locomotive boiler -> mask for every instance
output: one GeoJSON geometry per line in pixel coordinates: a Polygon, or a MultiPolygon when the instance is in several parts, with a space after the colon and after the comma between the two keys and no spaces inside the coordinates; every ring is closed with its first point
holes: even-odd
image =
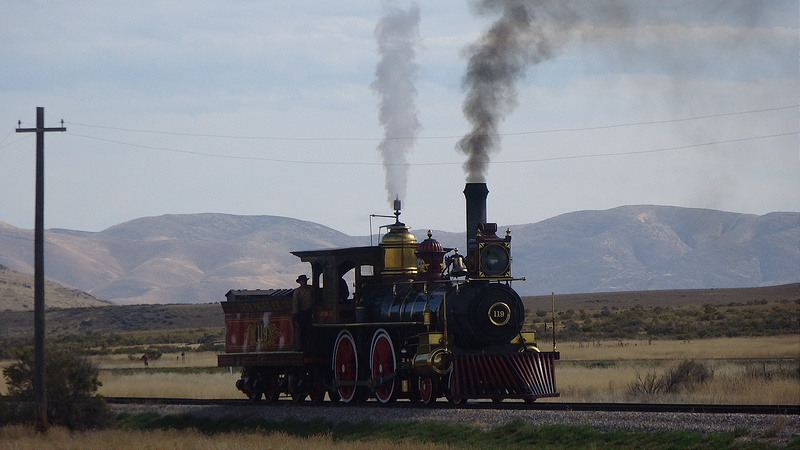
{"type": "Polygon", "coordinates": [[[522,300],[510,284],[524,279],[511,277],[511,231],[499,234],[495,223],[486,223],[486,198],[489,192],[484,183],[468,183],[465,188],[467,227],[466,255],[459,254],[457,249],[444,247],[429,233],[421,243],[400,220],[400,203],[395,201],[395,221],[376,246],[291,252],[311,266],[311,326],[302,325],[293,306],[294,289],[229,291],[222,305],[226,324],[226,351],[217,358],[219,366],[240,366],[243,372],[236,386],[252,400],[276,401],[282,393],[297,401],[322,401],[326,395],[333,401],[356,402],[374,398],[383,404],[402,398],[430,403],[443,396],[458,404],[469,399],[521,399],[529,403],[540,397],[557,397],[553,365],[560,353],[539,351],[533,332],[522,331],[525,315],[522,300]],[[346,280],[352,280],[352,293],[346,280]]]}

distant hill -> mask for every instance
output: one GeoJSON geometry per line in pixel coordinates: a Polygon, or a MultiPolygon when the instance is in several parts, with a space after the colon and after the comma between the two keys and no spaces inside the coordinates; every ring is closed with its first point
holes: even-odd
{"type": "MultiPolygon", "coordinates": [[[[522,295],[532,295],[676,289],[698,289],[756,287],[800,282],[800,213],[772,213],[761,216],[709,210],[645,205],[621,207],[603,211],[583,211],[566,214],[533,224],[502,226],[512,231],[513,275],[528,279],[513,285],[522,295]]],[[[310,272],[308,265],[299,261],[289,251],[369,245],[369,237],[352,237],[316,223],[274,216],[240,216],[220,214],[194,214],[139,218],[96,233],[54,229],[45,231],[46,277],[118,304],[155,303],[205,303],[219,301],[229,289],[294,287],[297,274],[310,272]]],[[[0,263],[20,272],[33,273],[33,231],[19,229],[0,222],[0,263]]],[[[434,237],[446,246],[464,248],[464,233],[434,232],[434,237]]],[[[420,241],[425,238],[425,228],[414,231],[420,241]]]]}
{"type": "MultiPolygon", "coordinates": [[[[606,308],[624,310],[637,307],[650,308],[662,307],[667,308],[704,305],[721,306],[736,304],[773,303],[791,302],[800,307],[800,283],[752,288],[658,290],[569,294],[555,295],[556,311],[579,310],[594,311],[606,308]]],[[[552,296],[547,295],[522,297],[527,311],[545,311],[548,318],[552,305],[552,296]]]]}
{"type": "MultiPolygon", "coordinates": [[[[169,304],[66,308],[48,311],[46,323],[48,340],[70,335],[91,336],[95,333],[102,334],[149,330],[176,331],[190,329],[224,328],[224,314],[219,303],[211,304],[169,304]]],[[[556,295],[556,309],[560,314],[572,310],[599,311],[604,309],[625,310],[638,307],[653,308],[658,306],[668,308],[709,305],[741,305],[757,303],[767,303],[773,306],[788,302],[796,305],[800,304],[800,284],[796,284],[756,288],[651,291],[556,295]]],[[[33,335],[33,311],[5,311],[0,314],[0,340],[31,340],[33,335]]],[[[534,317],[538,311],[546,312],[539,320],[550,321],[551,300],[549,296],[522,297],[526,310],[534,317]]]]}
{"type": "MultiPolygon", "coordinates": [[[[221,329],[225,327],[223,310],[219,304],[172,304],[158,305],[113,305],[105,307],[83,307],[49,310],[45,322],[47,339],[57,339],[63,336],[76,335],[87,336],[93,333],[113,333],[130,331],[199,329],[212,327],[221,329]]],[[[6,311],[0,314],[0,339],[10,339],[33,340],[33,311],[6,311]]]]}
{"type": "Polygon", "coordinates": [[[772,213],[760,216],[701,209],[655,206],[626,206],[603,211],[584,211],[565,214],[537,223],[513,228],[514,273],[527,278],[535,293],[565,293],[754,287],[794,283],[800,281],[800,213],[772,213]]]}
{"type": "MultiPolygon", "coordinates": [[[[193,215],[168,215],[134,220],[94,233],[55,229],[45,231],[45,272],[48,278],[85,290],[95,296],[121,304],[162,303],[204,303],[220,301],[229,289],[243,289],[293,287],[298,273],[309,273],[307,265],[289,253],[290,251],[345,246],[364,245],[364,239],[355,238],[314,223],[274,216],[238,216],[219,214],[197,214],[193,215]]],[[[0,263],[23,272],[33,273],[33,233],[0,223],[0,263]]]]}
{"type": "MultiPolygon", "coordinates": [[[[34,311],[34,279],[33,275],[19,273],[0,265],[0,311],[34,311]]],[[[97,298],[79,290],[68,288],[53,282],[45,280],[45,308],[72,308],[106,306],[114,304],[97,298]]]]}

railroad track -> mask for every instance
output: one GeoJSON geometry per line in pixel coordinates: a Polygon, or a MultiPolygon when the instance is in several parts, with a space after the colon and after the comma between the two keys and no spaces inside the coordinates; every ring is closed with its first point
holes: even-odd
{"type": "MultiPolygon", "coordinates": [[[[734,414],[787,415],[800,415],[800,405],[740,405],[718,404],[655,404],[633,403],[588,403],[542,402],[531,404],[510,401],[501,403],[475,401],[456,406],[448,402],[442,401],[427,405],[411,402],[399,401],[390,405],[382,405],[376,402],[369,402],[365,405],[386,408],[452,409],[503,410],[575,411],[675,413],[734,414]]],[[[111,404],[209,406],[225,406],[256,407],[270,405],[264,402],[254,403],[244,399],[206,399],[172,398],[114,397],[105,397],[106,403],[111,404]]],[[[309,402],[294,404],[288,399],[277,402],[282,406],[311,407],[326,406],[330,407],[357,408],[357,404],[336,403],[328,402],[316,405],[309,402]]]]}

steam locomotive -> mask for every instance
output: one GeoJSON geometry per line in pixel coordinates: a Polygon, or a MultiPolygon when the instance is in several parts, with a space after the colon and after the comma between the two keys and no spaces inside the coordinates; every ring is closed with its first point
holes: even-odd
{"type": "Polygon", "coordinates": [[[529,403],[540,397],[557,397],[553,365],[560,353],[539,351],[533,333],[522,331],[525,315],[521,298],[512,288],[511,267],[510,230],[498,237],[496,224],[486,222],[486,198],[489,191],[484,183],[467,183],[465,190],[467,217],[467,245],[466,258],[452,248],[445,248],[430,234],[420,243],[400,220],[400,202],[395,200],[395,223],[389,227],[377,246],[291,252],[311,266],[312,316],[310,326],[302,327],[293,314],[292,298],[295,289],[257,290],[230,290],[222,304],[226,325],[225,353],[218,355],[218,366],[241,367],[241,377],[235,384],[250,400],[276,401],[282,393],[297,401],[321,402],[327,396],[331,401],[358,402],[373,398],[384,404],[401,397],[430,404],[443,396],[456,404],[471,399],[521,399],[529,403]],[[344,278],[353,279],[352,296],[344,278]]]}

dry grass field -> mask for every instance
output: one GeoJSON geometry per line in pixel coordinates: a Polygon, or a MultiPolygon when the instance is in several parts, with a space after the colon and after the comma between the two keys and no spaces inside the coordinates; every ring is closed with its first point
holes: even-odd
{"type": "Polygon", "coordinates": [[[564,343],[559,346],[562,358],[557,367],[557,384],[562,397],[548,401],[600,402],[638,402],[742,404],[800,404],[800,380],[797,376],[800,362],[800,336],[773,336],[775,337],[722,338],[687,341],[612,341],[589,343],[564,343]],[[648,375],[657,376],[668,371],[684,360],[698,360],[714,374],[709,380],[681,389],[677,392],[646,396],[631,394],[631,385],[645,380],[648,375]]]}
{"type": "MultiPolygon", "coordinates": [[[[0,395],[6,395],[7,393],[7,389],[5,377],[0,377],[0,395]]],[[[13,362],[11,361],[0,361],[0,373],[13,362]]]]}
{"type": "MultiPolygon", "coordinates": [[[[793,301],[800,298],[800,283],[750,288],[651,290],[641,291],[611,292],[580,294],[555,294],[556,307],[558,311],[583,309],[588,311],[599,310],[605,307],[623,309],[629,309],[636,306],[645,307],[674,307],[712,305],[742,304],[765,301],[770,303],[779,302],[786,300],[793,301]]],[[[551,295],[523,297],[526,310],[534,311],[538,310],[551,311],[551,295]]]]}
{"type": "Polygon", "coordinates": [[[706,382],[675,393],[660,393],[652,395],[636,395],[631,392],[631,385],[649,374],[661,374],[675,366],[678,362],[625,362],[604,366],[587,366],[571,364],[557,366],[557,387],[562,396],[552,399],[543,399],[539,401],[574,402],[612,402],[682,403],[739,404],[800,404],[800,381],[795,377],[773,375],[778,372],[784,372],[793,367],[796,371],[798,362],[765,365],[764,367],[771,375],[764,377],[757,376],[762,367],[736,362],[710,362],[708,367],[713,371],[713,378],[706,382]]]}
{"type": "Polygon", "coordinates": [[[244,398],[242,393],[236,389],[235,384],[240,375],[236,369],[229,373],[201,373],[187,374],[167,372],[139,373],[124,375],[120,375],[110,371],[101,371],[100,380],[103,384],[98,391],[101,395],[109,397],[168,397],[191,398],[244,398]]]}
{"type": "MultiPolygon", "coordinates": [[[[626,340],[604,341],[593,343],[557,343],[557,348],[561,353],[561,360],[568,361],[652,359],[692,359],[737,358],[747,359],[760,358],[800,358],[800,334],[791,336],[769,336],[749,337],[715,338],[686,341],[665,340],[635,341],[626,340]]],[[[542,350],[552,350],[552,343],[545,344],[540,343],[542,350]]]]}
{"type": "MultiPolygon", "coordinates": [[[[770,337],[709,339],[692,341],[653,341],[649,342],[603,341],[590,344],[569,342],[557,344],[562,358],[556,366],[557,385],[562,397],[542,401],[601,402],[669,402],[751,404],[800,404],[800,380],[790,374],[796,373],[800,359],[800,336],[776,336],[770,337]],[[635,397],[629,392],[631,383],[648,374],[661,374],[684,360],[701,360],[714,374],[712,379],[690,390],[653,397],[635,397]],[[790,360],[767,360],[763,358],[794,358],[790,360]]],[[[211,352],[189,353],[184,363],[177,354],[165,354],[144,371],[142,361],[131,361],[122,355],[95,357],[95,361],[102,369],[100,394],[108,396],[215,398],[244,398],[234,385],[239,375],[236,368],[229,372],[219,371],[173,372],[170,368],[199,368],[216,366],[216,355],[211,352]]]]}
{"type": "MultiPolygon", "coordinates": [[[[605,402],[626,402],[630,401],[751,404],[800,404],[800,381],[796,375],[800,358],[800,336],[718,338],[687,341],[656,340],[650,341],[600,341],[589,343],[566,342],[556,344],[562,356],[556,367],[557,385],[562,397],[542,401],[605,402]],[[630,394],[630,385],[645,376],[661,374],[684,360],[701,360],[713,373],[713,378],[706,383],[678,393],[662,394],[658,397],[637,397],[630,394]]],[[[177,353],[164,353],[160,359],[150,360],[147,369],[140,359],[131,359],[126,355],[105,355],[92,357],[92,361],[101,369],[99,393],[104,396],[175,397],[198,398],[244,398],[234,385],[239,376],[238,369],[216,369],[217,355],[213,352],[187,352],[183,357],[177,353]]],[[[4,378],[0,380],[0,394],[7,392],[4,378]]],[[[9,365],[10,361],[0,361],[0,369],[9,365]]],[[[550,350],[552,344],[542,345],[542,350],[550,350]]]]}
{"type": "MultiPolygon", "coordinates": [[[[181,368],[217,367],[217,354],[214,352],[201,352],[191,351],[185,352],[183,356],[179,353],[165,353],[158,359],[150,359],[147,366],[152,369],[181,368]]],[[[145,367],[142,361],[138,358],[131,360],[128,355],[122,354],[111,354],[109,355],[100,355],[91,357],[92,362],[102,370],[127,369],[137,369],[145,367]]],[[[137,357],[142,355],[136,354],[137,357]]]]}
{"type": "MultiPolygon", "coordinates": [[[[556,367],[557,382],[561,397],[542,401],[763,404],[800,404],[800,379],[796,376],[800,362],[800,336],[777,336],[773,337],[711,339],[688,341],[600,341],[592,343],[564,342],[557,345],[563,357],[556,367]],[[664,373],[686,359],[699,360],[714,373],[712,380],[674,392],[642,397],[632,394],[630,387],[650,374],[664,373]]],[[[123,428],[82,432],[53,427],[45,435],[25,426],[0,426],[0,448],[10,450],[34,449],[47,450],[128,449],[134,442],[137,449],[270,449],[285,450],[320,448],[337,450],[378,448],[390,450],[478,448],[473,445],[449,445],[400,439],[363,438],[342,440],[325,433],[307,437],[280,431],[202,432],[197,429],[137,430],[123,428]]],[[[216,368],[216,354],[212,352],[187,352],[183,357],[178,353],[165,353],[145,369],[142,361],[123,355],[96,356],[91,359],[101,368],[101,386],[99,393],[106,396],[179,397],[202,398],[244,398],[234,385],[239,375],[235,367],[231,372],[216,368]]],[[[652,435],[643,447],[660,445],[663,438],[652,435]]],[[[597,441],[589,441],[583,448],[595,448],[597,441]]],[[[6,390],[4,380],[0,384],[0,393],[6,390]]],[[[6,367],[10,362],[0,362],[0,367],[6,367]]],[[[552,448],[574,448],[556,445],[552,448]]]]}

